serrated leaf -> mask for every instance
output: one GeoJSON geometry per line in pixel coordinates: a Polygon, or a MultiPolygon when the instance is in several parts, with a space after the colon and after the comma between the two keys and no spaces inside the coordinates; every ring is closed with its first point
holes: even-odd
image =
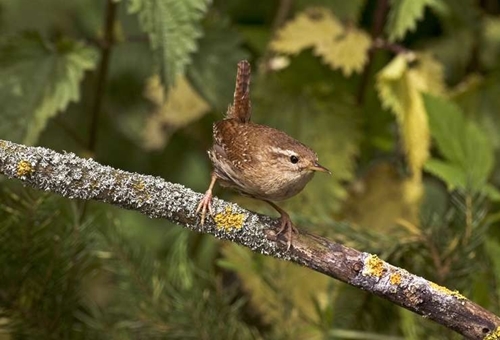
{"type": "Polygon", "coordinates": [[[0,41],[0,101],[5,108],[0,113],[3,117],[0,132],[2,138],[22,142],[26,144],[34,144],[45,127],[49,119],[67,107],[69,103],[79,100],[80,92],[80,83],[86,70],[94,69],[98,55],[95,50],[77,42],[65,40],[58,42],[54,45],[43,41],[38,34],[25,34],[20,36],[5,38],[0,41]]]}
{"type": "Polygon", "coordinates": [[[188,70],[187,76],[197,90],[212,106],[218,110],[225,110],[230,102],[234,91],[234,82],[236,74],[236,66],[239,61],[247,58],[249,54],[241,48],[242,41],[239,35],[230,29],[228,23],[220,20],[214,21],[207,26],[204,37],[199,42],[199,50],[193,57],[193,61],[191,66],[188,70]]]}
{"type": "Polygon", "coordinates": [[[445,99],[425,94],[424,99],[432,134],[440,152],[444,157],[447,164],[441,164],[436,168],[436,160],[431,161],[430,171],[445,181],[451,189],[457,187],[476,192],[483,191],[494,164],[494,151],[491,142],[475,122],[466,120],[464,114],[460,108],[453,103],[445,99]],[[448,170],[452,168],[459,169],[464,175],[459,177],[456,172],[453,174],[448,170]]]}
{"type": "Polygon", "coordinates": [[[360,72],[367,61],[367,57],[368,51],[371,45],[371,37],[363,31],[354,27],[349,27],[345,28],[338,19],[327,8],[311,8],[302,12],[294,19],[288,22],[282,29],[278,31],[277,36],[271,43],[271,47],[274,51],[287,54],[296,54],[307,48],[313,48],[314,54],[321,57],[328,65],[334,69],[341,69],[345,76],[349,76],[354,72],[360,72]]]}
{"type": "Polygon", "coordinates": [[[413,31],[416,27],[416,23],[423,17],[425,6],[432,5],[437,1],[433,0],[391,0],[391,6],[386,27],[386,31],[389,36],[389,40],[392,41],[402,39],[408,31],[413,31]]]}
{"type": "Polygon", "coordinates": [[[410,171],[417,177],[423,166],[428,157],[430,142],[429,130],[426,113],[421,95],[422,90],[437,93],[441,92],[444,87],[442,69],[441,65],[428,55],[399,55],[378,73],[376,86],[383,106],[390,109],[396,116],[403,141],[404,148],[406,152],[410,171]],[[408,59],[416,58],[416,66],[410,67],[408,59]]]}
{"type": "Polygon", "coordinates": [[[430,56],[426,54],[417,55],[410,53],[397,56],[377,74],[376,87],[383,107],[390,109],[396,116],[408,167],[410,171],[410,177],[404,182],[403,199],[415,208],[418,204],[423,193],[422,178],[422,169],[429,156],[430,140],[429,126],[421,93],[422,91],[439,92],[444,88],[441,66],[430,56]]]}
{"type": "Polygon", "coordinates": [[[171,134],[180,128],[199,118],[209,110],[210,106],[191,86],[185,77],[179,77],[165,99],[165,92],[160,80],[159,76],[154,76],[148,79],[145,92],[145,96],[154,104],[155,108],[151,115],[148,119],[144,131],[144,147],[150,150],[156,150],[164,147],[171,134]]]}
{"type": "Polygon", "coordinates": [[[202,36],[202,31],[200,26],[200,22],[208,8],[209,0],[185,0],[181,1],[173,0],[129,0],[128,13],[138,14],[139,19],[142,29],[148,34],[151,45],[160,66],[160,72],[162,81],[165,87],[168,88],[173,85],[178,76],[184,74],[186,66],[191,61],[191,54],[197,50],[197,39],[202,36]]]}
{"type": "Polygon", "coordinates": [[[322,8],[311,8],[300,13],[292,20],[286,23],[286,25],[277,32],[276,37],[271,43],[270,48],[277,52],[288,54],[297,54],[305,49],[310,48],[330,39],[334,39],[343,33],[343,29],[342,25],[338,20],[328,9],[322,8]]]}
{"type": "Polygon", "coordinates": [[[355,28],[347,28],[341,36],[339,36],[335,39],[326,40],[316,46],[314,50],[317,55],[321,56],[324,61],[334,69],[342,69],[344,76],[349,76],[354,72],[361,72],[368,59],[368,51],[372,42],[370,36],[363,31],[355,28]]]}

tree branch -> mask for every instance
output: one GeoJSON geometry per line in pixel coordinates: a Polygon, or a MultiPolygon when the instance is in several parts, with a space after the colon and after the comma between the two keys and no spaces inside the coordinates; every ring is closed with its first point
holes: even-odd
{"type": "Polygon", "coordinates": [[[211,234],[218,238],[241,244],[263,254],[297,263],[372,293],[454,330],[469,339],[497,339],[500,334],[500,318],[455,292],[380,260],[377,256],[355,250],[303,231],[294,239],[293,248],[286,252],[286,240],[276,237],[277,220],[245,210],[234,204],[217,199],[213,199],[214,218],[201,227],[194,212],[202,195],[181,185],[167,182],[161,178],[127,172],[102,165],[90,159],[82,159],[71,153],[61,154],[45,148],[25,146],[6,141],[0,140],[0,173],[12,179],[17,179],[34,188],[59,194],[70,199],[97,200],[140,212],[154,218],[164,218],[194,231],[211,234]]]}

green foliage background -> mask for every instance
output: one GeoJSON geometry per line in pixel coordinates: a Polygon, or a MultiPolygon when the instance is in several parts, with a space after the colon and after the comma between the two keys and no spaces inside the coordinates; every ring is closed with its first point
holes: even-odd
{"type": "MultiPolygon", "coordinates": [[[[211,146],[211,123],[220,119],[231,101],[237,62],[247,57],[253,65],[252,91],[253,121],[279,128],[312,147],[334,176],[317,176],[300,195],[283,204],[298,226],[378,256],[461,293],[495,313],[500,313],[500,191],[500,2],[496,0],[294,0],[269,1],[203,0],[0,0],[0,139],[70,151],[125,170],[157,175],[204,192],[211,168],[205,151],[211,146]]],[[[73,201],[21,187],[18,183],[0,177],[0,339],[459,339],[453,332],[380,299],[306,269],[254,254],[246,249],[160,221],[98,203],[73,201]]],[[[259,203],[219,189],[215,194],[264,213],[274,213],[259,203]]]]}

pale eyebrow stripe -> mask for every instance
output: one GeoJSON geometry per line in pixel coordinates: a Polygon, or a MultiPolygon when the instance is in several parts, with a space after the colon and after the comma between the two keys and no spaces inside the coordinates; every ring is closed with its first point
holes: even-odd
{"type": "Polygon", "coordinates": [[[271,147],[271,150],[276,153],[281,154],[283,154],[289,156],[297,156],[298,158],[298,155],[294,152],[290,150],[280,149],[282,148],[276,147],[271,147]]]}

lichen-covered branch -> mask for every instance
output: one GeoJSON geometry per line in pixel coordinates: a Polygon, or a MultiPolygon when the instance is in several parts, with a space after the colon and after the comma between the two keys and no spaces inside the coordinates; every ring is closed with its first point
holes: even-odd
{"type": "Polygon", "coordinates": [[[59,194],[72,199],[97,200],[140,212],[154,218],[164,218],[195,231],[212,234],[216,237],[238,243],[260,253],[297,263],[377,295],[454,330],[469,339],[500,339],[500,318],[455,292],[382,261],[376,256],[358,251],[302,231],[294,240],[292,249],[286,252],[286,241],[276,237],[277,220],[245,210],[234,204],[217,199],[213,199],[214,218],[208,220],[204,227],[199,226],[199,219],[194,212],[202,196],[181,185],[167,182],[161,178],[128,172],[102,165],[90,159],[82,159],[71,153],[62,154],[45,148],[25,146],[6,141],[0,140],[0,173],[12,179],[17,179],[34,188],[59,194]]]}

